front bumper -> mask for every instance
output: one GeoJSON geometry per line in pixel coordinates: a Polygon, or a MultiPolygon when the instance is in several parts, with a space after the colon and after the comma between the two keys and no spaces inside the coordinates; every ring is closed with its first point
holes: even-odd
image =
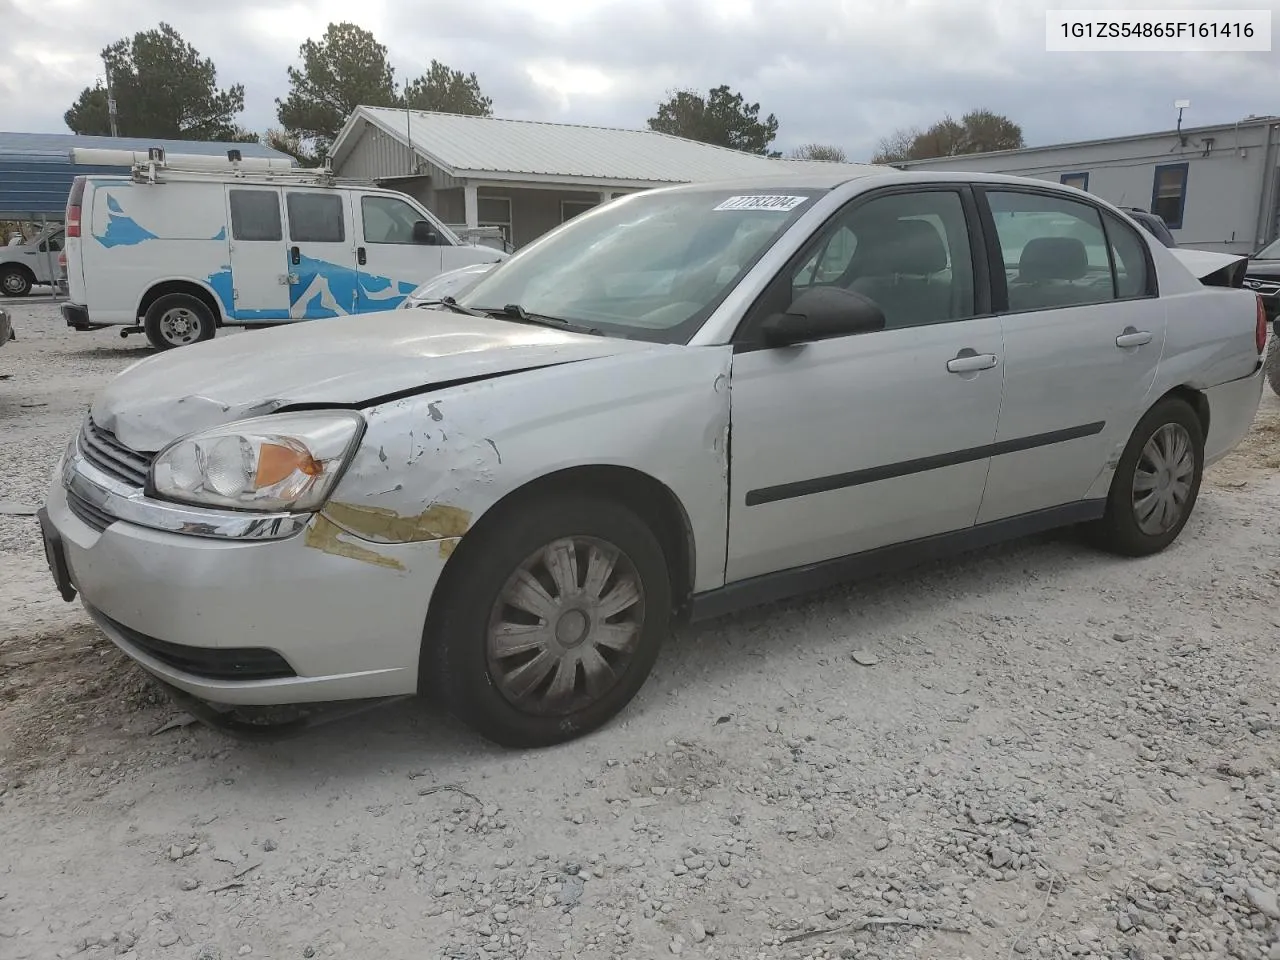
{"type": "Polygon", "coordinates": [[[110,518],[71,503],[62,479],[65,461],[55,475],[44,511],[72,587],[96,623],[117,646],[163,682],[201,700],[220,705],[277,705],[343,701],[408,695],[417,692],[419,656],[428,603],[445,562],[448,541],[390,544],[307,536],[306,530],[278,540],[246,540],[168,532],[110,518]]]}

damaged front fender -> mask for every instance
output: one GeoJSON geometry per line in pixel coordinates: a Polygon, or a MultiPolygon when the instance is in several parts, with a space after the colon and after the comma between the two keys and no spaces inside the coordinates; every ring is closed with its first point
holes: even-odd
{"type": "Polygon", "coordinates": [[[722,585],[727,514],[730,348],[672,346],[538,369],[396,399],[364,410],[367,426],[362,443],[309,536],[318,549],[375,552],[377,543],[439,541],[443,556],[499,501],[537,479],[577,468],[611,466],[634,469],[670,489],[689,521],[695,590],[722,585]]]}

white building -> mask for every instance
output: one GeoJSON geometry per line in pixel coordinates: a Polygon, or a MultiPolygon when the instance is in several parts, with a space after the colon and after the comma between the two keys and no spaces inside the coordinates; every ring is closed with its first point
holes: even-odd
{"type": "MultiPolygon", "coordinates": [[[[590,207],[624,193],[679,183],[790,172],[814,162],[768,158],[651,131],[479,117],[361,106],[355,110],[334,142],[330,153],[334,171],[338,176],[370,179],[410,194],[452,226],[501,228],[509,244],[519,247],[590,207]]],[[[862,170],[864,165],[820,164],[823,170],[843,166],[862,170]]]]}
{"type": "Polygon", "coordinates": [[[1208,126],[1115,138],[897,163],[897,167],[1016,174],[1070,184],[1121,206],[1141,208],[1162,215],[1179,245],[1222,252],[1249,253],[1280,234],[1280,117],[1249,117],[1233,124],[1208,126]]]}

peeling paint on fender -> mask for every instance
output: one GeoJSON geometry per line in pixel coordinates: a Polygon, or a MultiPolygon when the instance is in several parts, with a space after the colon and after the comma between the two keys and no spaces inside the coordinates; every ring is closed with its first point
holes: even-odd
{"type": "Polygon", "coordinates": [[[331,521],[323,514],[319,514],[306,532],[304,538],[305,545],[333,555],[402,571],[406,569],[402,563],[395,558],[387,557],[365,547],[342,540],[341,537],[348,532],[331,521]]]}
{"type": "Polygon", "coordinates": [[[445,504],[434,504],[419,514],[405,516],[387,508],[354,505],[334,502],[325,507],[322,514],[340,529],[363,538],[377,541],[399,543],[453,539],[460,538],[470,526],[471,514],[465,510],[445,504]]]}

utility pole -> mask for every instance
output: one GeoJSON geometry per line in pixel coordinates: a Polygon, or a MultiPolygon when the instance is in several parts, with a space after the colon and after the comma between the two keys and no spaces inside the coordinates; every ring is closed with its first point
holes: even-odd
{"type": "Polygon", "coordinates": [[[102,57],[104,65],[106,78],[106,86],[110,133],[112,137],[118,137],[117,118],[117,109],[116,102],[113,96],[111,86],[110,65],[105,55],[102,57]]]}

